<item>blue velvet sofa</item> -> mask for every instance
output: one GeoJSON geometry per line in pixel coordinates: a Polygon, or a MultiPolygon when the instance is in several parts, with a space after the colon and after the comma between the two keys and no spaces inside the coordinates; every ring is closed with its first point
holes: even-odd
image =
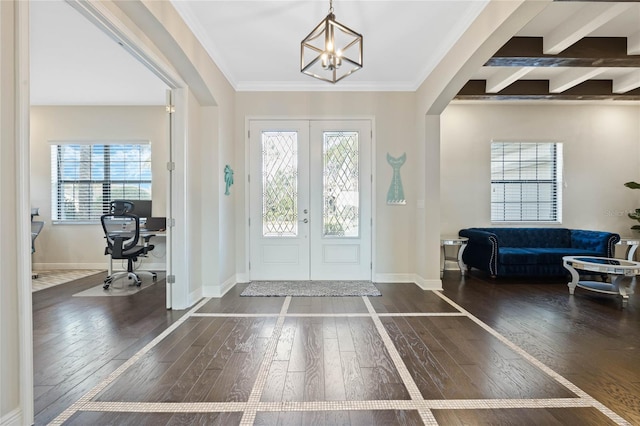
{"type": "Polygon", "coordinates": [[[458,235],[469,238],[462,257],[468,269],[474,268],[488,272],[492,277],[513,276],[558,276],[567,275],[567,270],[563,267],[562,256],[587,256],[614,257],[614,246],[621,239],[618,234],[606,232],[560,228],[470,228],[461,230],[458,235]]]}

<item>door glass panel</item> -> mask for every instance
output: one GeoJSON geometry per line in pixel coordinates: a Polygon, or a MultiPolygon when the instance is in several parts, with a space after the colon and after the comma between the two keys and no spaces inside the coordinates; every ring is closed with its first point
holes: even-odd
{"type": "Polygon", "coordinates": [[[332,132],[323,132],[323,237],[359,237],[359,159],[358,132],[332,132]]]}
{"type": "Polygon", "coordinates": [[[298,191],[297,169],[298,157],[297,132],[262,132],[262,171],[263,195],[262,200],[263,236],[297,236],[298,232],[297,199],[298,191]]]}

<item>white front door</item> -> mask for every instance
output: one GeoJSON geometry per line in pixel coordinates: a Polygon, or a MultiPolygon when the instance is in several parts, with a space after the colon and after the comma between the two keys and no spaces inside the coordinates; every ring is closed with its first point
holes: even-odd
{"type": "Polygon", "coordinates": [[[275,121],[251,120],[250,125],[250,275],[252,280],[369,280],[371,276],[371,122],[364,120],[325,121],[321,120],[275,121]]]}

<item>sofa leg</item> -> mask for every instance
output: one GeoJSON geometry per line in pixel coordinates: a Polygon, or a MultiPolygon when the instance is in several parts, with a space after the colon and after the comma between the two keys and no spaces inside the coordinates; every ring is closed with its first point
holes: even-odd
{"type": "Polygon", "coordinates": [[[492,279],[496,279],[498,277],[496,275],[492,275],[490,276],[492,279]]]}

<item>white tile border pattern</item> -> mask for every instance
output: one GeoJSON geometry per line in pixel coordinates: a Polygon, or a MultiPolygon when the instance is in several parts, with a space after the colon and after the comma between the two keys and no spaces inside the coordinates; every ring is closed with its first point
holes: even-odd
{"type": "Polygon", "coordinates": [[[455,308],[459,312],[425,313],[377,313],[366,296],[362,297],[368,313],[339,313],[335,314],[309,313],[288,313],[291,297],[286,298],[279,314],[197,313],[210,299],[203,299],[173,324],[52,421],[50,425],[61,425],[78,411],[156,413],[191,413],[238,412],[243,414],[241,425],[252,425],[258,412],[407,410],[418,411],[425,425],[438,425],[431,410],[535,408],[565,408],[594,407],[618,425],[630,426],[629,422],[598,401],[448,298],[438,290],[435,294],[455,308]],[[278,317],[277,321],[268,343],[267,348],[248,401],[241,402],[164,403],[93,401],[91,400],[190,317],[238,317],[251,318],[278,317]],[[467,317],[533,365],[575,394],[577,398],[508,399],[424,400],[421,394],[379,318],[379,317],[467,317]],[[360,317],[371,318],[411,398],[406,400],[324,401],[297,401],[261,402],[260,399],[286,317],[316,317],[339,318],[360,317]]]}

